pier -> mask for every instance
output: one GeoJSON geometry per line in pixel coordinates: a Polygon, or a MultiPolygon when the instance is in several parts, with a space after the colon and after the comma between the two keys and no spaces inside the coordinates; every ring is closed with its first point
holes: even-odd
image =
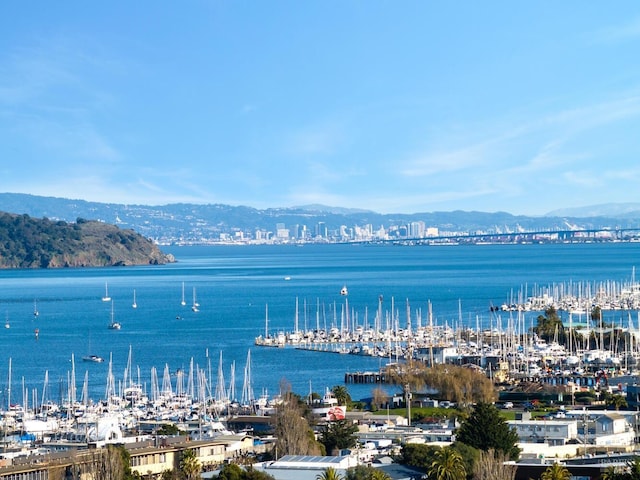
{"type": "Polygon", "coordinates": [[[369,372],[349,372],[345,373],[345,380],[344,380],[346,384],[383,384],[390,383],[385,372],[381,371],[377,372],[367,371],[369,372]]]}

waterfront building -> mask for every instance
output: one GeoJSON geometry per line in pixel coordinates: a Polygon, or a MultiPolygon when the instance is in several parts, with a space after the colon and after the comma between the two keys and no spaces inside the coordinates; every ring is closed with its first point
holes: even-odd
{"type": "Polygon", "coordinates": [[[519,439],[519,443],[542,443],[551,446],[565,445],[578,439],[578,420],[543,420],[518,420],[508,421],[508,424],[515,429],[519,439]]]}

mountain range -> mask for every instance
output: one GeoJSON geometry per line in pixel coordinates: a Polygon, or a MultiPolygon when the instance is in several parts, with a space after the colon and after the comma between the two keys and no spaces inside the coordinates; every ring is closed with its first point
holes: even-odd
{"type": "Polygon", "coordinates": [[[568,209],[558,209],[541,216],[514,215],[506,212],[490,212],[464,211],[382,214],[367,210],[311,205],[283,208],[258,209],[246,206],[233,206],[221,204],[192,204],[182,203],[157,206],[91,202],[83,200],[40,196],[17,193],[0,193],[0,211],[74,223],[79,218],[100,221],[131,229],[147,237],[163,243],[178,241],[196,242],[217,239],[222,235],[234,235],[240,232],[253,233],[259,230],[273,232],[282,227],[293,230],[304,225],[307,229],[312,229],[321,224],[331,231],[337,231],[343,226],[349,227],[370,225],[375,229],[396,227],[422,221],[426,227],[435,227],[441,232],[516,232],[520,231],[616,228],[638,228],[640,224],[640,204],[634,203],[599,205],[568,209]]]}

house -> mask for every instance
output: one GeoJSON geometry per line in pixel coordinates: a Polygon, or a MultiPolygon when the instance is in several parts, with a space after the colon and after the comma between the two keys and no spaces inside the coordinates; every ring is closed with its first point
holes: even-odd
{"type": "Polygon", "coordinates": [[[551,446],[564,445],[571,442],[575,442],[578,438],[578,424],[577,420],[516,420],[506,422],[514,428],[519,438],[519,443],[544,443],[551,446]]]}
{"type": "Polygon", "coordinates": [[[633,428],[627,421],[623,415],[613,412],[599,416],[595,420],[595,434],[593,443],[597,446],[629,446],[634,444],[635,432],[633,428]]]}
{"type": "Polygon", "coordinates": [[[200,463],[204,469],[210,469],[225,462],[226,460],[236,458],[242,455],[253,451],[253,438],[247,435],[221,435],[215,438],[204,440],[189,440],[184,437],[171,437],[161,440],[158,445],[153,445],[149,442],[142,442],[138,444],[126,445],[130,455],[130,460],[132,471],[137,472],[144,476],[158,475],[167,470],[177,468],[182,450],[193,450],[200,463]]]}
{"type": "Polygon", "coordinates": [[[581,431],[580,438],[585,438],[585,432],[588,444],[599,446],[614,447],[626,447],[634,444],[635,431],[633,426],[638,424],[638,412],[627,410],[614,411],[604,410],[581,410],[570,410],[566,412],[566,418],[576,419],[579,423],[581,431]]]}
{"type": "Polygon", "coordinates": [[[435,346],[431,347],[420,347],[415,350],[415,358],[429,364],[433,358],[433,364],[442,364],[447,363],[459,357],[459,353],[457,347],[439,346],[435,346]]]}

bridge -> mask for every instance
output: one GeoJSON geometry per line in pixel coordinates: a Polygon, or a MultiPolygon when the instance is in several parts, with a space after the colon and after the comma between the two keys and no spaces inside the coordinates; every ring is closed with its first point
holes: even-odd
{"type": "MultiPolygon", "coordinates": [[[[496,233],[496,232],[465,233],[423,237],[404,237],[377,241],[374,243],[384,243],[436,245],[441,244],[467,243],[471,244],[478,243],[574,243],[620,241],[640,241],[640,227],[636,228],[621,228],[617,229],[605,228],[592,229],[540,230],[496,233]]],[[[360,243],[373,243],[371,242],[356,242],[360,243]]]]}

